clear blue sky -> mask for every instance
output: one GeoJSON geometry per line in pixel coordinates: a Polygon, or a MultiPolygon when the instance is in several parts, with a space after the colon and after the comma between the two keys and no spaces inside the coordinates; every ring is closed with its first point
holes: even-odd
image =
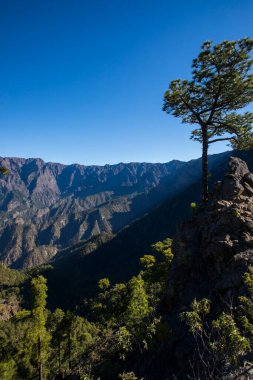
{"type": "MultiPolygon", "coordinates": [[[[226,39],[236,39],[247,36],[253,37],[253,0],[247,0],[98,0],[0,0],[0,100],[1,156],[40,157],[45,160],[67,163],[100,164],[135,161],[166,162],[172,159],[187,160],[201,156],[201,145],[189,140],[191,127],[180,125],[179,121],[161,112],[163,95],[171,79],[189,77],[191,61],[199,53],[199,47],[205,39],[211,39],[216,43],[226,39]]],[[[219,143],[210,152],[219,152],[227,149],[226,145],[219,143]]]]}

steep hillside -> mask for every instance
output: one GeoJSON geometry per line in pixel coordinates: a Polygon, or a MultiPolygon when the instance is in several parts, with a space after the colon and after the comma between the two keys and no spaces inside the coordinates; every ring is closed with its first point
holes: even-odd
{"type": "MultiPolygon", "coordinates": [[[[175,192],[182,183],[173,185],[168,192],[165,185],[168,178],[173,178],[180,169],[189,165],[176,161],[165,164],[144,164],[133,163],[129,164],[107,165],[103,167],[74,165],[65,166],[60,164],[46,163],[39,159],[28,159],[6,158],[0,160],[0,164],[10,169],[10,175],[0,177],[0,259],[15,268],[28,267],[42,263],[55,255],[57,251],[76,243],[80,240],[86,240],[95,235],[102,233],[114,233],[154,206],[158,204],[162,198],[175,192]],[[151,192],[156,187],[157,191],[151,192]]],[[[185,184],[192,180],[200,174],[193,169],[192,178],[186,177],[185,184]]]]}
{"type": "MultiPolygon", "coordinates": [[[[159,205],[166,199],[170,199],[200,178],[201,166],[200,160],[193,160],[189,162],[172,161],[165,164],[136,163],[100,166],[63,165],[44,162],[40,159],[1,158],[0,164],[10,169],[10,175],[0,177],[0,260],[14,268],[32,267],[48,261],[59,252],[81,241],[85,241],[100,234],[115,234],[127,225],[159,205]]],[[[228,153],[210,157],[210,168],[220,159],[228,153]]]]}
{"type": "MultiPolygon", "coordinates": [[[[82,245],[91,238],[101,234],[110,236],[157,207],[166,200],[165,204],[161,209],[159,226],[155,227],[157,218],[151,222],[152,218],[147,217],[144,222],[139,222],[140,229],[147,223],[151,223],[148,234],[146,227],[140,235],[140,241],[147,241],[147,245],[165,232],[173,234],[176,224],[189,214],[189,202],[199,200],[199,181],[201,169],[201,160],[193,160],[186,163],[175,161],[165,164],[125,164],[86,167],[78,165],[67,166],[59,164],[46,163],[38,159],[6,159],[0,160],[0,164],[10,168],[10,175],[0,177],[0,260],[14,268],[31,267],[47,262],[52,258],[67,252],[69,247],[78,244],[82,245]]],[[[232,152],[227,152],[222,154],[210,156],[209,160],[210,164],[211,182],[223,174],[227,158],[232,152]]],[[[247,152],[245,157],[250,166],[251,158],[251,152],[247,152]]]]}
{"type": "Polygon", "coordinates": [[[170,300],[170,307],[174,308],[177,304],[180,308],[192,300],[193,295],[198,298],[206,296],[214,298],[221,294],[225,297],[229,291],[238,292],[241,284],[243,275],[253,263],[253,174],[249,172],[247,164],[237,157],[231,157],[228,164],[228,171],[223,180],[216,188],[210,203],[207,207],[200,207],[192,218],[180,225],[174,240],[173,249],[175,255],[169,275],[171,284],[177,289],[174,302],[172,302],[172,293],[168,296],[170,300]],[[194,273],[189,269],[194,267],[194,273]]]}
{"type": "MultiPolygon", "coordinates": [[[[85,295],[93,294],[97,289],[96,284],[99,279],[105,277],[109,277],[112,282],[119,282],[127,280],[134,274],[140,270],[139,262],[139,258],[147,253],[151,253],[150,245],[169,236],[173,237],[177,229],[177,225],[191,216],[192,212],[190,205],[191,202],[200,202],[200,197],[201,181],[199,180],[192,185],[180,192],[171,199],[165,202],[150,213],[139,219],[130,226],[125,228],[114,237],[110,235],[103,235],[97,238],[92,239],[87,243],[81,243],[66,250],[55,257],[52,270],[45,274],[48,278],[49,282],[49,301],[52,306],[59,304],[63,307],[68,307],[72,308],[83,299],[85,295]],[[61,287],[64,282],[64,289],[61,287]]],[[[253,152],[234,152],[236,151],[210,157],[212,171],[212,175],[210,179],[210,187],[212,188],[215,182],[223,179],[227,169],[228,160],[231,155],[240,157],[248,163],[249,168],[253,171],[253,152]]]]}
{"type": "MultiPolygon", "coordinates": [[[[168,273],[166,290],[162,302],[161,312],[165,321],[171,326],[173,333],[157,364],[161,372],[166,373],[164,355],[169,355],[171,359],[170,370],[177,374],[178,379],[185,379],[185,371],[190,371],[192,376],[198,375],[200,379],[252,379],[252,365],[253,357],[250,347],[253,343],[251,326],[253,321],[252,306],[253,294],[252,280],[250,276],[253,266],[253,175],[249,170],[245,162],[237,158],[231,158],[228,165],[228,172],[221,183],[217,184],[213,197],[209,205],[199,208],[191,219],[181,224],[174,239],[173,248],[174,258],[168,273]],[[188,330],[179,315],[184,315],[184,320],[188,326],[188,330]],[[206,310],[201,309],[204,304],[209,305],[206,310]],[[238,339],[235,345],[235,333],[238,339]],[[187,332],[190,327],[192,335],[187,332]],[[249,277],[244,277],[247,272],[249,277]],[[238,359],[233,359],[234,354],[238,359]]],[[[154,374],[149,378],[156,378],[154,374]]],[[[162,373],[159,378],[163,378],[162,373]]]]}

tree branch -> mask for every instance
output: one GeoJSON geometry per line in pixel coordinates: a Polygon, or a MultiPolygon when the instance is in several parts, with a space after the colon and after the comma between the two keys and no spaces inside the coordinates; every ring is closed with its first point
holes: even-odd
{"type": "MultiPolygon", "coordinates": [[[[221,83],[219,80],[219,84],[217,92],[214,100],[213,105],[211,108],[211,111],[207,121],[207,123],[208,125],[211,121],[213,117],[216,110],[216,109],[218,102],[219,97],[221,92],[221,83]]],[[[218,73],[219,75],[219,72],[218,73]]]]}
{"type": "MultiPolygon", "coordinates": [[[[217,107],[215,111],[219,111],[224,109],[224,107],[228,106],[233,99],[233,101],[235,100],[244,94],[244,92],[250,87],[248,86],[244,88],[243,91],[242,91],[225,101],[218,103],[218,99],[220,94],[218,96],[215,107],[217,107]]],[[[208,112],[212,112],[213,106],[199,112],[200,115],[208,112]]],[[[221,91],[221,85],[220,87],[220,93],[221,91]]],[[[211,118],[210,120],[207,122],[210,122],[211,118]]]]}
{"type": "Polygon", "coordinates": [[[216,125],[214,130],[212,130],[214,131],[209,134],[209,138],[215,136],[219,129],[219,127],[217,126],[216,125]]]}
{"type": "Polygon", "coordinates": [[[188,102],[184,100],[182,96],[179,95],[180,98],[185,105],[193,114],[197,119],[199,122],[202,127],[204,124],[198,113],[196,112],[188,102]]]}
{"type": "Polygon", "coordinates": [[[230,125],[226,123],[220,122],[219,123],[218,121],[214,123],[219,125],[217,126],[214,125],[216,131],[219,127],[219,126],[223,126],[223,127],[228,129],[229,131],[229,128],[232,132],[229,133],[235,133],[237,137],[241,137],[247,134],[248,131],[247,130],[242,133],[240,133],[237,131],[235,126],[230,125]]]}
{"type": "Polygon", "coordinates": [[[229,138],[219,138],[209,141],[208,144],[210,144],[221,141],[225,141],[236,140],[236,137],[231,137],[229,138]]]}

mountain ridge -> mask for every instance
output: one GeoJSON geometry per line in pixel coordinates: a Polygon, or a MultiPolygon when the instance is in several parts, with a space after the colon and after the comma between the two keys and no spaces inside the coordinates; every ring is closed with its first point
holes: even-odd
{"type": "Polygon", "coordinates": [[[59,249],[63,249],[83,239],[87,240],[92,236],[105,232],[114,233],[159,203],[159,198],[166,196],[166,192],[161,184],[163,178],[174,173],[185,164],[178,161],[163,164],[136,163],[99,166],[84,166],[76,164],[70,165],[47,163],[40,159],[5,158],[0,160],[0,164],[7,167],[11,172],[8,176],[0,178],[0,259],[6,263],[17,268],[37,265],[49,260],[59,249]],[[152,194],[152,190],[160,185],[160,194],[152,194]]]}
{"type": "MultiPolygon", "coordinates": [[[[98,238],[103,240],[103,244],[100,240],[96,245],[96,237],[90,241],[86,242],[79,242],[79,246],[68,248],[66,254],[61,254],[61,260],[57,260],[57,254],[55,257],[56,261],[52,261],[53,269],[46,272],[45,275],[48,279],[49,289],[49,303],[55,306],[55,299],[64,308],[72,308],[74,304],[78,304],[84,296],[94,292],[98,280],[104,277],[108,277],[112,283],[123,282],[127,281],[133,274],[137,274],[141,268],[139,262],[140,257],[148,253],[152,254],[151,245],[168,237],[172,238],[177,232],[178,226],[193,215],[190,206],[191,202],[201,203],[201,177],[196,182],[187,187],[170,199],[165,200],[163,203],[142,217],[135,221],[129,226],[124,227],[119,233],[113,236],[106,235],[98,238]],[[69,297],[63,296],[61,285],[64,281],[69,297]],[[71,301],[66,303],[67,298],[71,301]]],[[[213,170],[213,174],[210,178],[210,188],[212,189],[215,183],[223,178],[227,169],[227,164],[231,155],[236,156],[246,161],[250,170],[253,171],[253,151],[244,152],[234,151],[222,155],[222,159],[217,159],[212,164],[213,170]]]]}
{"type": "MultiPolygon", "coordinates": [[[[164,201],[169,200],[200,179],[201,171],[201,159],[197,159],[186,162],[174,161],[164,164],[138,163],[98,166],[66,165],[62,164],[46,163],[40,159],[6,158],[0,161],[0,165],[6,165],[10,170],[10,175],[0,178],[0,260],[14,268],[22,268],[36,266],[50,261],[54,256],[81,241],[87,241],[91,238],[100,234],[116,234],[125,227],[161,205],[164,201]]],[[[209,161],[211,171],[219,161],[224,160],[232,154],[232,151],[210,156],[209,161]]]]}

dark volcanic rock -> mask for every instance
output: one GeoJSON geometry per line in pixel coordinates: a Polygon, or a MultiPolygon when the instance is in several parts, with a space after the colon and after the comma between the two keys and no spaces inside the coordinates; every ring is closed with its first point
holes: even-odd
{"type": "Polygon", "coordinates": [[[240,159],[236,157],[231,157],[229,162],[228,169],[228,173],[225,177],[223,181],[222,188],[222,194],[224,199],[232,199],[246,192],[247,194],[251,195],[253,194],[253,190],[248,182],[250,181],[251,175],[248,168],[246,163],[240,159]],[[249,179],[247,182],[247,177],[249,179]]]}
{"type": "Polygon", "coordinates": [[[218,316],[225,304],[233,301],[235,306],[238,301],[238,296],[243,294],[245,289],[242,279],[244,274],[253,263],[253,197],[251,193],[252,177],[245,162],[237,158],[231,157],[228,166],[228,172],[223,181],[217,185],[221,190],[217,200],[217,192],[211,202],[205,206],[200,206],[191,220],[180,225],[174,240],[174,258],[168,276],[168,283],[166,296],[164,300],[164,311],[170,321],[174,326],[174,339],[170,348],[175,356],[174,361],[176,366],[180,367],[180,362],[184,361],[185,334],[182,333],[184,327],[179,324],[178,314],[190,309],[191,302],[195,299],[207,298],[211,300],[213,313],[218,316]]]}
{"type": "Polygon", "coordinates": [[[228,172],[221,186],[224,199],[215,200],[205,207],[201,207],[193,218],[179,227],[174,242],[175,259],[171,268],[170,276],[177,285],[177,290],[182,289],[176,296],[175,302],[182,305],[188,304],[195,293],[201,297],[204,293],[215,293],[238,287],[241,283],[242,277],[249,265],[253,264],[253,198],[249,191],[250,184],[245,180],[251,177],[246,163],[237,158],[231,157],[228,166],[228,172]]]}

